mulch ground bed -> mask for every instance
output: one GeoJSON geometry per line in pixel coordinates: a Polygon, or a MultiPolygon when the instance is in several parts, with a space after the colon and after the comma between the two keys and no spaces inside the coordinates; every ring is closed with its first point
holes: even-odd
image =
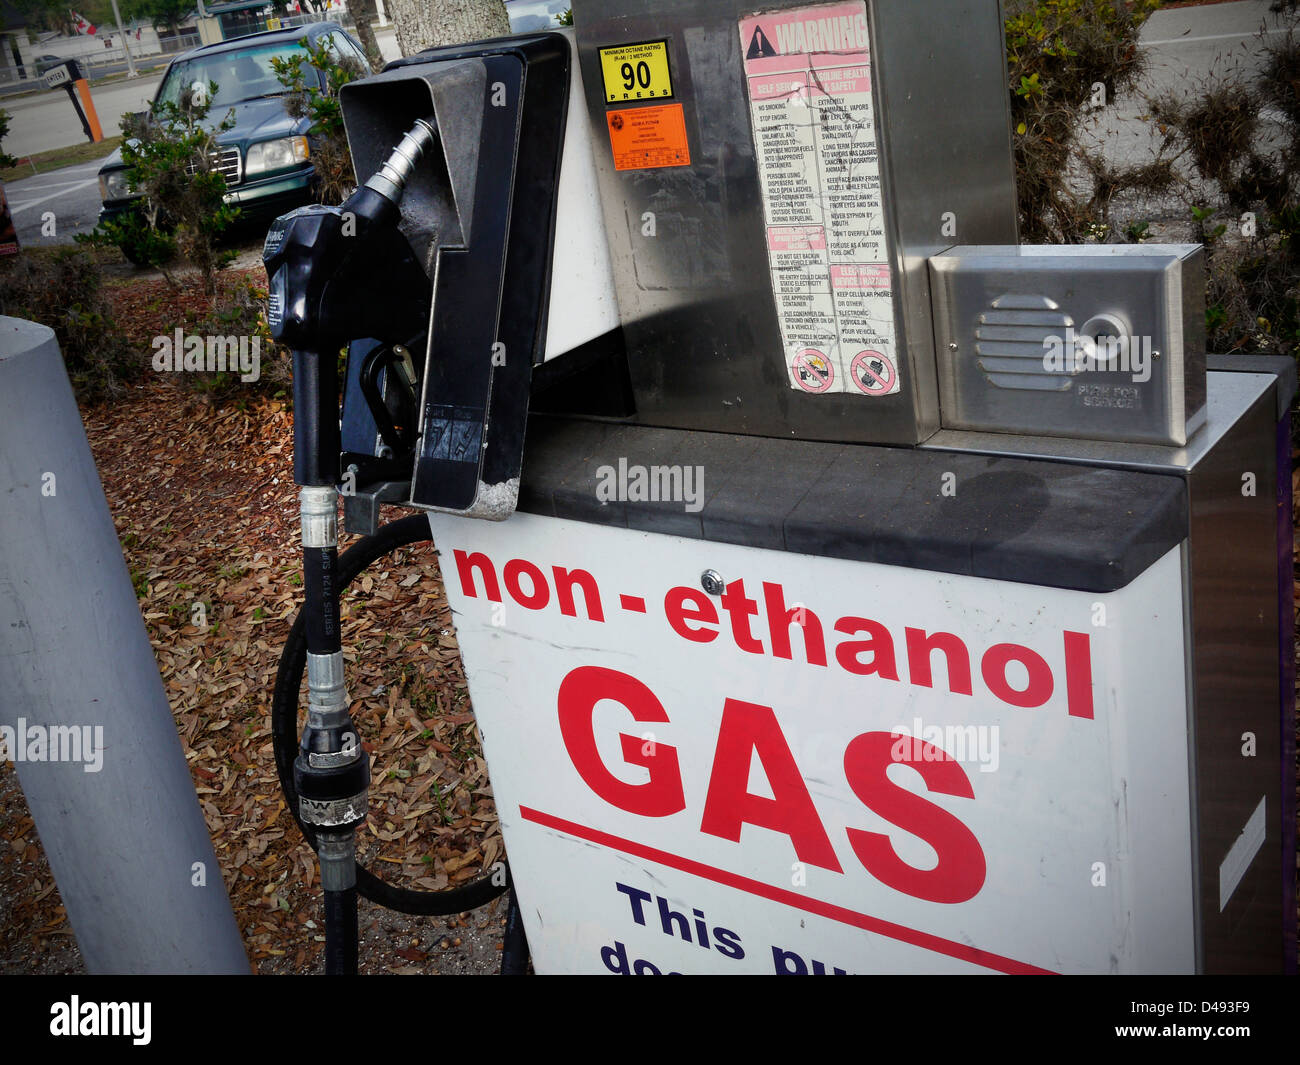
{"type": "MultiPolygon", "coordinates": [[[[292,471],[292,415],[284,400],[237,393],[220,401],[182,387],[173,376],[151,373],[124,398],[82,409],[83,419],[192,775],[252,967],[258,973],[321,972],[323,943],[316,861],[288,810],[278,782],[270,734],[270,701],[280,653],[302,597],[296,491],[292,471]]],[[[479,875],[504,858],[495,812],[435,553],[424,543],[371,566],[344,600],[344,637],[353,714],[372,761],[372,815],[359,843],[363,863],[385,879],[408,887],[437,890],[479,875]]],[[[11,764],[0,765],[0,972],[76,973],[85,970],[11,764]]],[[[475,911],[451,918],[411,918],[362,903],[362,971],[415,973],[492,972],[498,969],[504,899],[475,911]]],[[[164,280],[136,280],[109,286],[117,318],[147,362],[153,337],[202,319],[210,309],[200,294],[172,290],[164,280]]],[[[242,276],[264,286],[264,275],[256,269],[242,276]]]]}

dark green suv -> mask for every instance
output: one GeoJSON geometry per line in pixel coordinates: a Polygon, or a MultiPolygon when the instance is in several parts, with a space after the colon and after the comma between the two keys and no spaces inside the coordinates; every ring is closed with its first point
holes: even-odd
{"type": "MultiPolygon", "coordinates": [[[[165,100],[179,104],[182,95],[192,84],[215,82],[218,86],[208,114],[214,126],[233,110],[236,124],[218,136],[219,153],[217,165],[227,182],[226,202],[241,208],[241,220],[268,220],[310,201],[315,177],[308,134],[310,119],[289,117],[284,106],[285,90],[276,77],[270,60],[305,54],[300,42],[305,40],[314,47],[324,37],[337,58],[356,60],[364,73],[369,70],[361,47],[335,22],[321,22],[285,30],[267,32],[200,47],[171,61],[150,108],[165,100]]],[[[126,169],[119,150],[113,151],[99,171],[102,223],[130,210],[137,198],[128,187],[126,169]]],[[[323,89],[324,76],[316,71],[323,89]]]]}

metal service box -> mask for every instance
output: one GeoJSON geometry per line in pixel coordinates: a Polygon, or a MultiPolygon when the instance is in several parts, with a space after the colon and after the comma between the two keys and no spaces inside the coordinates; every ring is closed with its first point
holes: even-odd
{"type": "Polygon", "coordinates": [[[1203,252],[1200,246],[1093,245],[1078,247],[955,248],[930,259],[943,427],[1129,440],[1182,446],[1205,421],[1205,293],[1203,252]]]}

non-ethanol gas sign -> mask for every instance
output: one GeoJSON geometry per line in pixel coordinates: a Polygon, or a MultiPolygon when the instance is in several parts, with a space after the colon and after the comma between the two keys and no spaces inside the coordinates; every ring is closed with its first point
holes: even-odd
{"type": "Polygon", "coordinates": [[[431,516],[535,965],[544,972],[1080,972],[1192,970],[1192,906],[1179,560],[1175,550],[1121,592],[1095,595],[695,541],[521,515],[500,525],[431,516]],[[725,592],[709,596],[699,584],[705,568],[724,575],[725,592]]]}

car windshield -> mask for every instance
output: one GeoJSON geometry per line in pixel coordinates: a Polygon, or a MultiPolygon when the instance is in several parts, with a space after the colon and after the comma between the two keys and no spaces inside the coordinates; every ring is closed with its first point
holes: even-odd
{"type": "Polygon", "coordinates": [[[182,94],[200,82],[206,91],[209,82],[216,82],[217,91],[211,102],[213,112],[244,100],[285,93],[285,89],[275,76],[272,59],[305,55],[297,41],[197,56],[178,62],[171,69],[160,88],[157,101],[180,105],[182,94]]]}
{"type": "Polygon", "coordinates": [[[543,31],[558,25],[558,18],[571,8],[571,0],[514,0],[506,5],[512,31],[516,33],[543,31]]]}

